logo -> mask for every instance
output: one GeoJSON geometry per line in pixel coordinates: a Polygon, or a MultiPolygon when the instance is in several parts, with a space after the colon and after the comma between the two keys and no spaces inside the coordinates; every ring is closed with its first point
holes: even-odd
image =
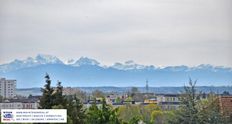
{"type": "Polygon", "coordinates": [[[9,113],[5,114],[2,116],[5,118],[13,118],[13,114],[9,113]]]}
{"type": "Polygon", "coordinates": [[[3,120],[6,121],[11,121],[13,119],[13,115],[12,112],[6,111],[4,112],[3,113],[3,120]]]}

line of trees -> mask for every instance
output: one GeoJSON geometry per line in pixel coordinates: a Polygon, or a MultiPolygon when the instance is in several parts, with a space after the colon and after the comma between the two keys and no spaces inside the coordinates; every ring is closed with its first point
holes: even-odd
{"type": "Polygon", "coordinates": [[[190,78],[189,85],[190,86],[185,86],[184,89],[185,89],[183,93],[182,92],[181,103],[182,103],[179,110],[177,111],[176,112],[176,117],[170,122],[173,124],[227,124],[231,123],[227,118],[223,117],[219,109],[219,102],[218,104],[217,99],[218,97],[214,94],[210,94],[208,98],[206,99],[201,99],[202,94],[201,93],[196,91],[195,84],[196,86],[196,81],[193,82],[190,78]]]}
{"type": "MultiPolygon", "coordinates": [[[[189,82],[189,86],[185,86],[185,89],[181,97],[181,105],[179,110],[171,111],[164,111],[158,106],[153,104],[145,106],[141,105],[131,105],[129,104],[124,106],[116,107],[106,104],[104,97],[100,105],[98,105],[95,103],[88,107],[84,107],[82,103],[79,98],[75,95],[71,96],[63,96],[62,94],[63,88],[59,80],[56,87],[52,87],[50,78],[48,74],[45,76],[46,82],[43,89],[41,89],[42,93],[42,96],[39,104],[41,109],[67,109],[68,119],[68,124],[139,124],[137,123],[144,124],[226,124],[232,123],[228,121],[228,119],[224,118],[219,111],[219,106],[215,101],[217,97],[212,94],[209,98],[205,99],[200,99],[200,93],[197,92],[195,87],[196,83],[191,80],[189,82]]],[[[102,95],[99,93],[94,93],[98,96],[102,95]]]]}

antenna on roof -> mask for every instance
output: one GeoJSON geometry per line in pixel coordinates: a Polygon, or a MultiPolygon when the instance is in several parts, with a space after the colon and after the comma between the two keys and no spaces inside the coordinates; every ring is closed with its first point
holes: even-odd
{"type": "Polygon", "coordinates": [[[149,91],[148,80],[146,80],[146,93],[150,92],[149,91]]]}

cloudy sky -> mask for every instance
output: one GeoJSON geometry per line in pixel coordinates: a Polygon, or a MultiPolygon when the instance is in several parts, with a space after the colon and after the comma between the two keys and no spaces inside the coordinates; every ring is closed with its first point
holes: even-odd
{"type": "Polygon", "coordinates": [[[82,56],[86,56],[97,59],[104,64],[109,65],[115,62],[122,62],[128,60],[133,60],[138,63],[143,64],[162,66],[173,65],[186,65],[193,66],[201,64],[207,64],[227,66],[232,67],[232,0],[74,0],[48,0],[0,0],[0,64],[5,63],[17,58],[23,59],[29,56],[35,56],[37,53],[54,55],[64,60],[72,58],[76,59],[82,56]]]}

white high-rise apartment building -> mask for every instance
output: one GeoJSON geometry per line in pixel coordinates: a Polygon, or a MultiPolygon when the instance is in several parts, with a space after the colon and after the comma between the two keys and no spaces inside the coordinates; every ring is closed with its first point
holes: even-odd
{"type": "Polygon", "coordinates": [[[4,98],[12,98],[16,96],[15,91],[16,93],[16,80],[7,80],[4,78],[0,78],[0,95],[4,98]]]}

